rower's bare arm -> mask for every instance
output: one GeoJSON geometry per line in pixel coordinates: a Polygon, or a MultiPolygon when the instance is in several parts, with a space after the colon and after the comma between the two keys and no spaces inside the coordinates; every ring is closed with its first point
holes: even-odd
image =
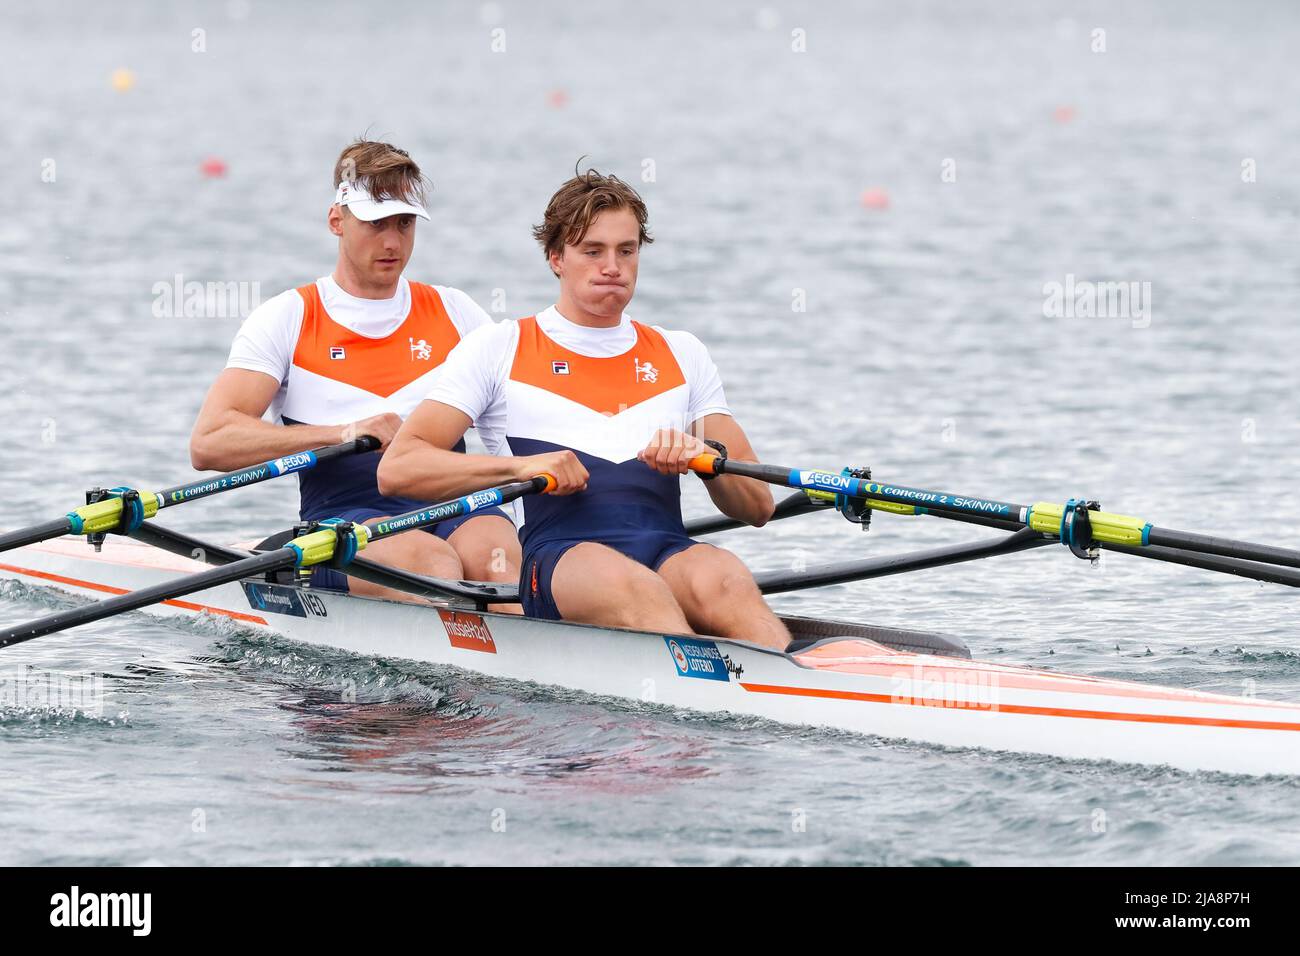
{"type": "MultiPolygon", "coordinates": [[[[715,414],[704,417],[693,424],[687,433],[669,427],[658,430],[637,457],[649,467],[664,475],[683,475],[690,471],[689,462],[700,454],[715,454],[714,450],[703,442],[704,438],[721,442],[728,450],[728,459],[756,462],[755,454],[743,430],[730,415],[715,414]]],[[[757,527],[763,526],[771,517],[774,510],[773,498],[767,485],[757,480],[734,475],[722,475],[708,481],[706,486],[715,505],[727,516],[757,527]]]]}
{"type": "MultiPolygon", "coordinates": [[[[719,510],[728,516],[745,522],[755,527],[761,527],[771,518],[775,506],[770,487],[761,481],[734,475],[722,475],[704,483],[712,500],[719,510]]],[[[738,461],[757,462],[757,457],[743,429],[732,416],[723,414],[710,414],[699,420],[692,428],[694,435],[721,442],[727,449],[727,458],[738,461]]]]}
{"type": "Polygon", "coordinates": [[[246,369],[226,368],[218,377],[208,392],[191,434],[190,447],[192,466],[200,470],[234,470],[269,459],[369,435],[378,439],[384,448],[402,423],[397,415],[388,413],[352,423],[335,425],[278,425],[262,419],[280,385],[272,376],[246,369]]]}
{"type": "Polygon", "coordinates": [[[441,402],[426,400],[408,417],[381,461],[378,470],[378,483],[381,494],[403,496],[428,501],[441,501],[500,484],[526,480],[543,473],[556,477],[557,485],[551,494],[569,494],[585,489],[588,474],[575,455],[568,450],[536,456],[514,457],[469,454],[451,450],[472,424],[472,420],[461,410],[441,402]]]}

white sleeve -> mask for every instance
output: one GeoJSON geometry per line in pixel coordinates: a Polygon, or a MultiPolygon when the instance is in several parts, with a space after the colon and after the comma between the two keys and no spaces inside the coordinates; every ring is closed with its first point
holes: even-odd
{"type": "Polygon", "coordinates": [[[476,424],[498,410],[503,400],[505,375],[512,360],[518,333],[517,322],[506,322],[496,325],[488,325],[478,328],[462,339],[448,355],[433,377],[433,386],[424,399],[440,402],[461,410],[476,424]]]}
{"type": "Polygon", "coordinates": [[[710,414],[720,414],[731,415],[719,373],[704,344],[693,334],[685,331],[658,329],[666,337],[680,365],[689,388],[687,422],[693,423],[710,414]]]}
{"type": "Polygon", "coordinates": [[[453,323],[457,329],[462,339],[478,328],[494,324],[490,316],[470,295],[459,289],[448,287],[437,286],[436,288],[453,323]]]}
{"type": "Polygon", "coordinates": [[[296,290],[289,290],[260,305],[245,319],[232,344],[226,367],[244,369],[265,373],[283,384],[287,379],[303,317],[303,300],[296,290]]]}

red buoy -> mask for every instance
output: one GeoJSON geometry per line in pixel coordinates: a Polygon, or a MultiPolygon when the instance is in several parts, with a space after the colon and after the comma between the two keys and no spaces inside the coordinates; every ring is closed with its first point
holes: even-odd
{"type": "Polygon", "coordinates": [[[861,198],[861,203],[865,209],[881,210],[888,209],[890,205],[890,198],[888,193],[884,188],[878,187],[872,187],[863,191],[861,198]]]}

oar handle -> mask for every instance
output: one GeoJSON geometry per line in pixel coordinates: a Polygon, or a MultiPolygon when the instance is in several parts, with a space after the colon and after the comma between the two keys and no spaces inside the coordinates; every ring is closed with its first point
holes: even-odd
{"type": "Polygon", "coordinates": [[[380,440],[374,436],[364,435],[355,439],[330,446],[314,450],[315,455],[318,461],[351,454],[365,453],[378,450],[381,446],[380,440]]]}
{"type": "Polygon", "coordinates": [[[705,475],[716,475],[724,473],[726,459],[711,453],[703,453],[691,459],[688,463],[688,467],[694,472],[705,475]]]}
{"type": "Polygon", "coordinates": [[[844,493],[857,496],[866,486],[866,482],[853,478],[846,478],[834,473],[810,472],[799,472],[788,468],[726,458],[709,453],[703,453],[690,460],[687,465],[693,471],[706,475],[719,475],[728,474],[751,478],[772,484],[808,491],[823,491],[831,494],[844,493]]]}

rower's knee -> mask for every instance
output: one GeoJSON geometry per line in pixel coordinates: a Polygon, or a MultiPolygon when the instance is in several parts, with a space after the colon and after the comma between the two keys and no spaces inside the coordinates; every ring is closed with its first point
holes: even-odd
{"type": "Polygon", "coordinates": [[[367,556],[378,562],[430,577],[454,580],[465,578],[461,560],[448,544],[435,536],[422,533],[412,533],[383,541],[367,549],[367,556]]]}
{"type": "Polygon", "coordinates": [[[729,569],[723,572],[719,577],[716,584],[716,594],[718,599],[727,603],[757,599],[761,597],[758,587],[751,573],[746,569],[729,569]]]}
{"type": "Polygon", "coordinates": [[[419,572],[430,577],[452,580],[460,580],[467,579],[462,563],[454,553],[434,554],[426,558],[425,570],[419,572]]]}
{"type": "MultiPolygon", "coordinates": [[[[684,613],[667,583],[654,572],[646,574],[628,574],[626,580],[620,583],[612,593],[625,595],[623,600],[615,599],[611,605],[611,615],[616,626],[657,631],[689,632],[684,613]]],[[[638,566],[636,570],[649,571],[638,566]]]]}
{"type": "Polygon", "coordinates": [[[464,570],[464,578],[471,581],[515,583],[519,578],[519,562],[517,558],[512,559],[504,549],[497,548],[487,554],[470,557],[462,555],[462,563],[464,570]]]}
{"type": "Polygon", "coordinates": [[[717,559],[685,576],[692,602],[700,606],[737,607],[761,600],[761,594],[751,572],[736,558],[728,552],[716,551],[717,559]]]}
{"type": "Polygon", "coordinates": [[[480,525],[488,524],[486,528],[467,525],[453,533],[448,542],[460,559],[465,580],[501,582],[518,582],[520,566],[520,547],[512,524],[495,519],[479,519],[480,525]]]}
{"type": "Polygon", "coordinates": [[[519,560],[517,554],[511,554],[509,549],[500,546],[486,547],[458,548],[457,552],[463,569],[463,575],[466,580],[493,582],[517,582],[519,577],[519,560]]]}
{"type": "Polygon", "coordinates": [[[432,577],[455,580],[465,579],[462,560],[446,542],[431,535],[422,535],[428,540],[419,542],[417,560],[423,566],[422,574],[432,577]]]}

